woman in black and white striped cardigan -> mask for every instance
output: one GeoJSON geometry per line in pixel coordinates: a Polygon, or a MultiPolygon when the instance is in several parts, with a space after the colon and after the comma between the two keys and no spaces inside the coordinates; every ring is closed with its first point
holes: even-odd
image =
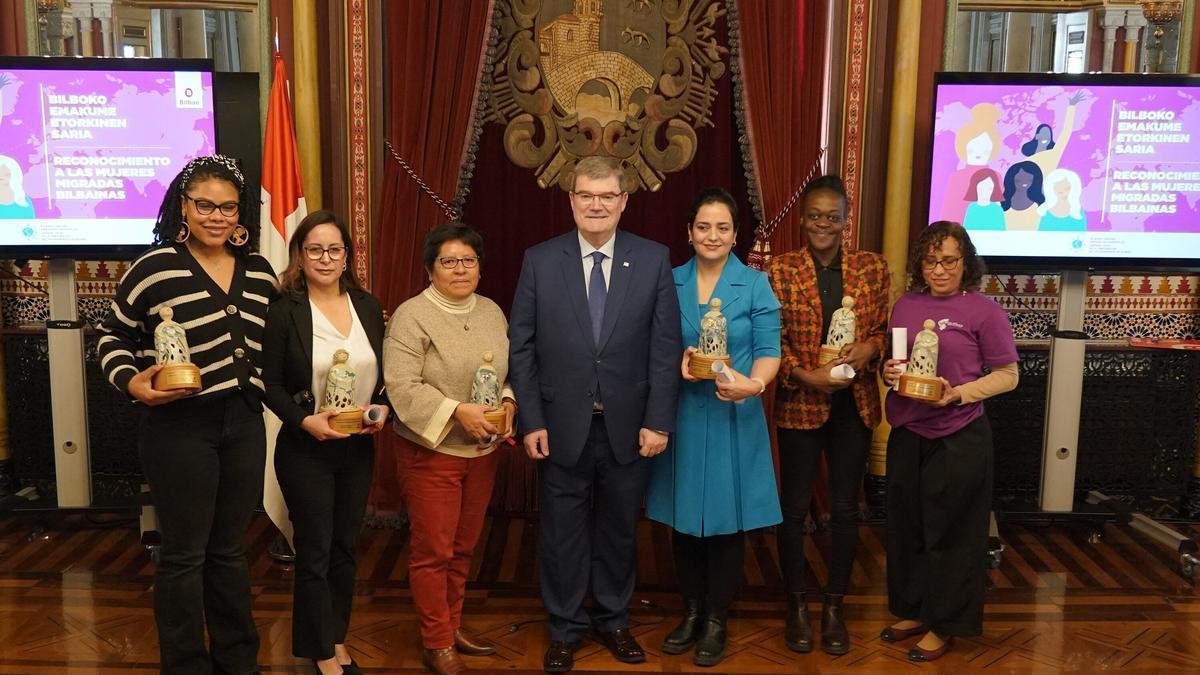
{"type": "Polygon", "coordinates": [[[145,405],[140,412],[139,451],[160,524],[163,545],[155,579],[155,617],[159,633],[161,664],[163,673],[255,672],[259,640],[250,610],[250,585],[242,541],[262,490],[265,455],[265,434],[262,415],[261,340],[269,303],[277,293],[277,281],[268,261],[254,251],[258,237],[258,189],[248,189],[235,160],[219,155],[193,159],[168,188],[155,228],[155,247],[136,260],[121,281],[109,314],[102,323],[98,351],[105,376],[116,388],[145,405]],[[155,364],[154,329],[161,323],[160,310],[169,307],[185,331],[192,362],[200,369],[203,388],[193,393],[154,390],[151,377],[162,367],[155,364]],[[212,653],[204,645],[207,626],[212,653]]]}

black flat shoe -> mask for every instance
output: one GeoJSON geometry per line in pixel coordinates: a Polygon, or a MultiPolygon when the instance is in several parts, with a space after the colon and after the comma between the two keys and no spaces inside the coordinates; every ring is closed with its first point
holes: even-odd
{"type": "Polygon", "coordinates": [[[926,650],[916,646],[910,649],[907,656],[910,661],[917,662],[930,662],[939,659],[950,650],[954,642],[954,636],[946,638],[942,646],[934,650],[926,650]]]}
{"type": "Polygon", "coordinates": [[[880,633],[880,639],[886,642],[896,642],[904,640],[914,636],[928,632],[928,627],[923,623],[909,629],[899,629],[892,627],[886,627],[880,633]]]}

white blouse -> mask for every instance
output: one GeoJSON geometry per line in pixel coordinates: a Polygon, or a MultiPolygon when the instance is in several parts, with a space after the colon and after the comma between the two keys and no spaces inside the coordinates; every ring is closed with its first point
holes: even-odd
{"type": "Polygon", "coordinates": [[[378,367],[377,358],[348,294],[344,294],[345,301],[349,306],[352,324],[349,336],[343,336],[330,321],[310,299],[313,329],[312,390],[318,411],[324,402],[327,374],[333,363],[333,354],[339,349],[347,350],[349,357],[347,364],[354,372],[354,403],[363,409],[370,404],[378,383],[378,367]]]}

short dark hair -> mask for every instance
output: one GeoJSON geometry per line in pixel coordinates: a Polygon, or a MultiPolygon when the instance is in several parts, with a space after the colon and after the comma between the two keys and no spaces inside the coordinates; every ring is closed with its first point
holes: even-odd
{"type": "Polygon", "coordinates": [[[939,249],[947,238],[953,238],[959,243],[964,269],[962,283],[962,289],[977,289],[981,286],[983,276],[986,272],[986,264],[979,256],[966,230],[958,223],[950,221],[936,221],[924,229],[911,247],[908,264],[909,282],[909,289],[923,289],[927,288],[922,272],[921,261],[929,251],[939,249]]]}
{"type": "Polygon", "coordinates": [[[352,289],[363,289],[349,263],[354,261],[353,237],[343,220],[330,210],[319,210],[311,213],[301,220],[288,242],[289,264],[279,277],[282,292],[301,298],[306,291],[306,279],[301,268],[302,249],[304,241],[312,230],[321,225],[328,224],[333,225],[339,230],[345,249],[345,268],[339,278],[339,291],[345,293],[352,289]]]}
{"type": "Polygon", "coordinates": [[[460,222],[454,222],[436,226],[427,233],[423,247],[423,261],[427,272],[432,274],[434,264],[438,257],[442,246],[449,241],[459,241],[472,248],[482,264],[484,257],[484,242],[482,236],[470,226],[460,222]]]}
{"type": "Polygon", "coordinates": [[[689,227],[694,223],[700,209],[705,205],[715,203],[725,205],[730,212],[733,229],[737,231],[739,223],[739,210],[736,202],[730,193],[722,187],[708,187],[701,191],[692,204],[687,222],[689,227]]]}
{"type": "Polygon", "coordinates": [[[801,203],[809,194],[822,189],[832,191],[841,197],[844,203],[848,205],[848,197],[844,182],[841,177],[835,174],[826,174],[814,179],[805,185],[801,194],[801,203]]]}

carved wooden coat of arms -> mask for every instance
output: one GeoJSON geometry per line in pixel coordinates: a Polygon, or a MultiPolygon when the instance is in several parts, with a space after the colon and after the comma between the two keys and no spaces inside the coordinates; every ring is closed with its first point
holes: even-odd
{"type": "Polygon", "coordinates": [[[725,74],[728,49],[718,42],[717,22],[725,13],[722,0],[500,0],[497,20],[500,39],[492,73],[488,110],[489,120],[506,125],[504,140],[507,155],[516,165],[534,170],[539,186],[569,189],[568,178],[578,158],[599,154],[618,158],[635,186],[657,191],[666,175],[689,166],[697,151],[696,128],[712,124],[710,113],[717,92],[715,81],[725,74]]]}

